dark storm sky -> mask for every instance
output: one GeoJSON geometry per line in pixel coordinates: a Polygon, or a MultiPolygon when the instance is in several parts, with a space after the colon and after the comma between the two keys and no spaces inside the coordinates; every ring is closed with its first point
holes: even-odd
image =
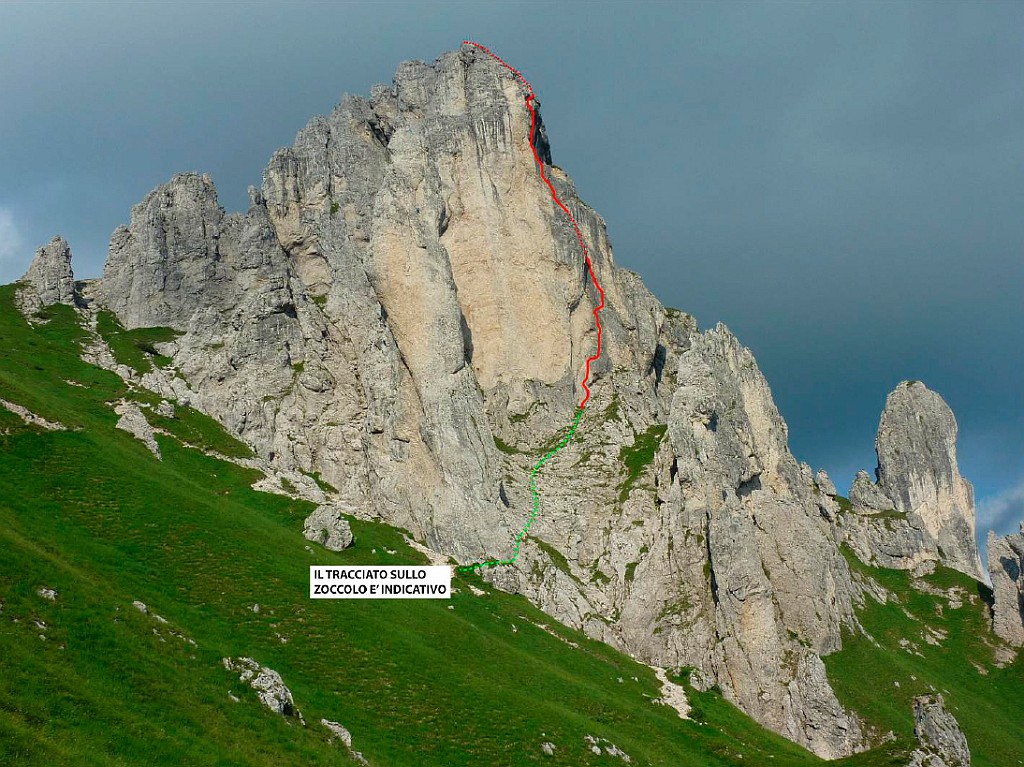
{"type": "Polygon", "coordinates": [[[468,36],[490,46],[530,78],[541,100],[555,161],[572,175],[582,196],[606,217],[619,264],[639,272],[663,302],[694,313],[703,327],[724,320],[756,354],[790,428],[791,447],[799,458],[829,471],[843,490],[857,468],[874,468],[873,437],[886,394],[900,379],[920,379],[947,398],[960,420],[960,462],[981,500],[981,527],[1010,531],[1024,515],[1024,330],[1021,295],[1024,265],[1024,3],[568,4],[453,4],[33,4],[0,6],[0,282],[20,277],[36,247],[59,231],[71,241],[79,277],[98,276],[111,232],[148,191],[180,170],[211,172],[227,209],[244,209],[246,186],[259,183],[266,160],[315,114],[328,112],[343,92],[364,93],[376,82],[388,82],[401,59],[432,60],[468,36]]]}

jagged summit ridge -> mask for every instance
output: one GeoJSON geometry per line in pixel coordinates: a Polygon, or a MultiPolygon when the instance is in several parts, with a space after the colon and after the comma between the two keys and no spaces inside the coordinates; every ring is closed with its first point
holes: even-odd
{"type": "MultiPolygon", "coordinates": [[[[98,296],[126,327],[169,326],[184,334],[159,348],[174,366],[148,373],[144,383],[168,398],[185,399],[222,422],[273,468],[318,475],[333,488],[330,508],[404,527],[435,551],[464,563],[506,553],[531,504],[527,479],[537,453],[571,421],[584,360],[594,351],[593,296],[574,233],[537,178],[522,88],[502,66],[469,47],[427,63],[407,62],[368,98],[348,97],[327,116],[314,118],[269,164],[245,214],[224,214],[209,176],[179,174],[133,208],[130,224],[115,231],[98,296]]],[[[902,509],[886,493],[913,486],[909,504],[959,497],[955,463],[901,463],[887,451],[932,435],[931,427],[903,438],[899,413],[917,413],[918,400],[896,400],[883,443],[887,485],[875,485],[866,474],[854,499],[876,500],[843,514],[829,481],[792,457],[784,422],[753,356],[723,324],[702,333],[690,315],[663,307],[635,274],[616,267],[603,220],[580,199],[566,174],[551,166],[546,171],[583,231],[606,299],[603,356],[592,369],[593,397],[575,439],[545,468],[541,483],[543,507],[515,567],[487,573],[499,587],[522,592],[556,618],[659,666],[686,666],[764,724],[829,759],[865,748],[868,739],[857,717],[839,705],[820,658],[841,648],[843,632],[859,630],[852,606],[862,595],[838,546],[845,540],[868,562],[892,540],[864,521],[902,509]]],[[[969,514],[960,506],[957,515],[924,517],[895,548],[934,562],[943,530],[969,514]]],[[[922,411],[949,456],[942,409],[929,401],[922,411]]],[[[536,125],[543,161],[551,161],[542,121],[536,125]]]]}
{"type": "MultiPolygon", "coordinates": [[[[234,430],[282,462],[320,472],[370,517],[384,512],[448,552],[478,557],[505,544],[505,532],[518,523],[499,500],[501,479],[489,418],[519,416],[515,430],[536,438],[550,434],[549,416],[571,414],[579,370],[594,343],[585,278],[572,235],[538,184],[526,134],[530,124],[520,87],[503,68],[469,48],[427,64],[403,63],[391,88],[375,88],[371,99],[347,98],[328,117],[312,119],[291,148],[275,153],[248,214],[224,216],[209,178],[185,174],[150,194],[134,211],[131,224],[115,233],[101,291],[126,326],[165,325],[189,331],[178,343],[199,394],[234,430]],[[224,338],[214,314],[257,326],[209,360],[205,351],[224,338]],[[449,540],[453,514],[463,513],[483,537],[471,545],[463,533],[449,540]],[[272,410],[264,401],[277,393],[287,402],[272,410]],[[293,370],[304,368],[293,388],[293,370]]],[[[654,359],[657,301],[628,277],[609,314],[629,312],[638,297],[649,316],[640,341],[635,318],[609,322],[608,361],[595,367],[595,378],[612,364],[635,367],[635,356],[654,359]]],[[[611,257],[601,220],[578,201],[567,182],[554,176],[595,245],[595,268],[610,271],[611,257]]]]}

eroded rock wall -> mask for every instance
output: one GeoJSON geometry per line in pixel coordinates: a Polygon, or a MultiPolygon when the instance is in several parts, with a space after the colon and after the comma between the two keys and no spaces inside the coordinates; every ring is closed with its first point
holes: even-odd
{"type": "Polygon", "coordinates": [[[875,440],[878,463],[875,483],[866,472],[859,472],[848,495],[852,509],[836,508],[836,537],[847,542],[863,561],[880,566],[912,570],[932,569],[937,563],[955,569],[983,582],[985,578],[976,543],[976,513],[972,485],[959,474],[956,450],[958,428],[952,412],[941,396],[918,381],[903,381],[888,395],[875,440]]]}

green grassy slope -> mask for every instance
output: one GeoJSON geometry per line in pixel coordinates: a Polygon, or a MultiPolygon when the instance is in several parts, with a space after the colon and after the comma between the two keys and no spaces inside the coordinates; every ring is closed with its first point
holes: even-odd
{"type": "Polygon", "coordinates": [[[867,567],[845,550],[850,566],[879,583],[899,600],[881,604],[869,598],[858,618],[877,645],[863,635],[844,637],[844,650],[824,659],[840,701],[856,710],[880,732],[892,731],[907,743],[913,735],[912,697],[935,691],[943,694],[947,708],[956,716],[968,740],[975,767],[1007,767],[1024,764],[1024,711],[1019,702],[1024,686],[1024,663],[1020,656],[1012,665],[997,667],[994,652],[997,643],[988,626],[987,608],[978,583],[957,572],[942,568],[922,579],[934,589],[960,589],[962,606],[951,606],[947,598],[914,589],[906,572],[867,567]]]}
{"type": "MultiPolygon", "coordinates": [[[[117,419],[108,402],[127,396],[146,402],[153,395],[128,391],[118,377],[79,361],[76,349],[82,333],[68,307],[50,307],[50,323],[29,327],[12,306],[12,286],[0,288],[0,395],[70,429],[46,433],[0,410],[0,765],[350,765],[346,749],[330,742],[318,719],[341,721],[374,767],[449,765],[621,765],[619,758],[589,751],[584,735],[606,738],[632,756],[633,765],[812,765],[822,761],[760,727],[715,694],[690,692],[696,721],[680,721],[673,709],[652,703],[660,691],[652,670],[559,624],[519,597],[493,591],[476,576],[458,577],[452,600],[308,600],[308,564],[420,563],[401,532],[385,525],[353,522],[356,545],[338,555],[308,544],[300,533],[311,505],[251,490],[256,473],[185,447],[173,437],[158,436],[164,460],[159,462],[134,438],[114,428],[117,419]],[[248,655],[281,673],[308,725],[302,728],[266,711],[219,659],[248,655]],[[142,600],[168,624],[132,609],[131,600],[142,600]],[[56,602],[36,595],[41,586],[57,590],[56,602]],[[557,745],[553,756],[540,751],[546,740],[557,745]],[[467,578],[486,595],[473,596],[467,578]]],[[[159,423],[184,439],[241,455],[247,452],[207,419],[179,408],[180,420],[159,423]]],[[[899,764],[888,752],[863,754],[840,765],[899,764]]]]}

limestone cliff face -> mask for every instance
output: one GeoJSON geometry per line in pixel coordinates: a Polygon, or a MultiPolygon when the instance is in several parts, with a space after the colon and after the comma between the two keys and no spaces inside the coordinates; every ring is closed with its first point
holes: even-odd
{"type": "Polygon", "coordinates": [[[952,412],[943,399],[920,382],[908,381],[900,384],[888,395],[875,442],[878,459],[877,484],[864,472],[858,473],[849,494],[853,512],[837,516],[838,537],[845,539],[865,562],[903,569],[927,568],[939,563],[965,573],[981,581],[985,580],[975,540],[976,516],[972,485],[959,474],[956,451],[957,425],[952,412]]]}
{"type": "Polygon", "coordinates": [[[993,590],[993,629],[996,634],[1012,645],[1019,647],[1024,646],[1024,523],[1022,523],[1020,533],[999,537],[990,531],[988,538],[988,553],[989,569],[993,590]]]}
{"type": "MultiPolygon", "coordinates": [[[[208,178],[178,176],[134,209],[130,226],[115,231],[100,293],[126,326],[166,325],[187,331],[173,351],[198,403],[282,466],[319,473],[340,492],[354,514],[390,519],[460,560],[489,556],[505,548],[522,515],[507,503],[505,458],[494,441],[531,448],[572,416],[584,359],[594,350],[593,303],[572,232],[538,181],[527,134],[530,122],[519,87],[498,64],[470,50],[449,54],[433,65],[403,64],[392,88],[376,88],[371,99],[347,98],[329,117],[313,119],[291,147],[274,155],[248,214],[224,216],[208,178]]],[[[579,202],[567,178],[552,170],[560,195],[574,210],[593,250],[596,271],[607,289],[606,351],[594,370],[595,380],[616,368],[641,371],[641,391],[631,395],[645,416],[652,417],[654,359],[665,312],[638,280],[614,274],[602,219],[579,202]]]]}
{"type": "MultiPolygon", "coordinates": [[[[595,350],[594,296],[572,228],[537,176],[522,89],[502,66],[466,47],[434,62],[402,64],[391,87],[377,87],[369,98],[347,97],[329,116],[315,118],[270,163],[246,213],[224,214],[209,177],[179,175],[134,207],[129,225],[116,230],[97,297],[128,327],[171,326],[184,334],[161,348],[177,369],[148,372],[144,385],[214,415],[276,471],[315,474],[331,485],[329,508],[402,526],[433,550],[462,562],[507,555],[532,506],[527,479],[537,457],[565,432],[580,398],[584,359],[595,350]]],[[[712,685],[759,721],[825,757],[842,757],[867,745],[857,716],[843,710],[829,685],[821,657],[840,649],[843,630],[859,630],[852,606],[860,596],[837,542],[852,539],[863,556],[880,556],[881,545],[853,519],[913,518],[891,559],[908,549],[967,568],[977,559],[961,535],[974,522],[969,490],[955,469],[955,424],[926,392],[902,392],[888,407],[878,442],[883,484],[859,477],[853,515],[843,510],[827,477],[796,461],[788,449],[786,426],[753,357],[723,325],[701,333],[690,315],[661,306],[636,275],[615,266],[604,223],[551,160],[542,123],[535,137],[559,195],[579,222],[607,297],[601,358],[592,370],[593,396],[575,437],[539,477],[543,506],[515,565],[485,572],[501,588],[521,592],[554,616],[653,664],[694,667],[700,684],[712,685]]]]}

